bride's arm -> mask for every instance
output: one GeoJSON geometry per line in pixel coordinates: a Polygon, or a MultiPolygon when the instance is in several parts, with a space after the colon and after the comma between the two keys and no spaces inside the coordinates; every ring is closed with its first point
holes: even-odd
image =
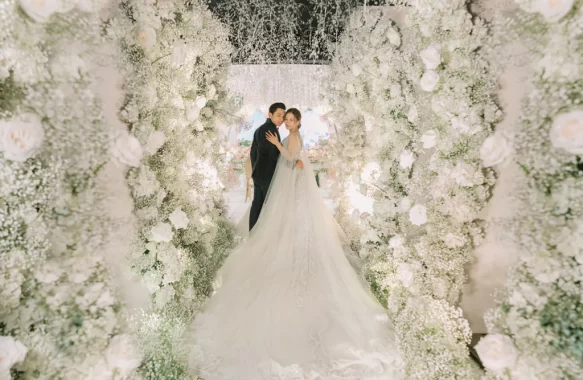
{"type": "Polygon", "coordinates": [[[297,168],[303,168],[303,162],[297,159],[296,155],[300,147],[299,141],[295,138],[290,138],[288,141],[288,149],[285,148],[278,139],[276,135],[271,133],[272,132],[267,132],[266,139],[277,147],[281,154],[289,161],[293,162],[297,168]]]}

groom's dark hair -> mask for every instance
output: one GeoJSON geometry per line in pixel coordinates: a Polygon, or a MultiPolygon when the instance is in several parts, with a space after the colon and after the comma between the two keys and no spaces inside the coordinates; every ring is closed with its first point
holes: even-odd
{"type": "Polygon", "coordinates": [[[284,112],[286,109],[286,105],[280,102],[279,102],[272,104],[269,108],[269,113],[273,114],[274,113],[279,109],[282,109],[284,112]]]}

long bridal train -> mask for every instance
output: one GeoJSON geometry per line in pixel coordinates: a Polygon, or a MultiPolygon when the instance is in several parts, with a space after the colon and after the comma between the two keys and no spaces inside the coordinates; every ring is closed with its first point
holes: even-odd
{"type": "Polygon", "coordinates": [[[346,257],[338,225],[324,204],[315,181],[312,168],[305,154],[299,152],[299,157],[304,163],[304,169],[293,169],[292,161],[280,156],[270,191],[258,222],[248,238],[228,258],[218,274],[223,283],[193,324],[191,364],[205,380],[311,379],[315,380],[354,379],[402,379],[402,361],[386,312],[364,285],[346,257]]]}

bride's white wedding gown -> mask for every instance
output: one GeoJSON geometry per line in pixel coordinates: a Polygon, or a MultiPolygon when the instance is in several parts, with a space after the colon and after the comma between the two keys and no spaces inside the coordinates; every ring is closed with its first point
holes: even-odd
{"type": "Polygon", "coordinates": [[[337,379],[380,380],[401,379],[402,359],[397,349],[394,335],[383,308],[365,286],[347,259],[342,241],[342,232],[327,209],[319,192],[309,160],[301,148],[301,141],[293,134],[283,142],[286,151],[280,156],[267,198],[258,221],[248,238],[226,260],[219,273],[222,284],[193,323],[193,350],[191,354],[191,365],[204,380],[273,380],[288,379],[333,380],[337,379]],[[304,169],[295,168],[297,158],[304,162],[304,169]]]}

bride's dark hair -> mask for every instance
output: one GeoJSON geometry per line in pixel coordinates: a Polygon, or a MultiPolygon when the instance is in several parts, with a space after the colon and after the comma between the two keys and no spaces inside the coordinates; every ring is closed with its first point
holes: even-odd
{"type": "Polygon", "coordinates": [[[300,126],[299,124],[298,129],[301,128],[301,120],[302,116],[301,113],[298,109],[294,108],[291,108],[286,111],[285,116],[290,113],[294,115],[294,117],[300,122],[300,126]]]}

